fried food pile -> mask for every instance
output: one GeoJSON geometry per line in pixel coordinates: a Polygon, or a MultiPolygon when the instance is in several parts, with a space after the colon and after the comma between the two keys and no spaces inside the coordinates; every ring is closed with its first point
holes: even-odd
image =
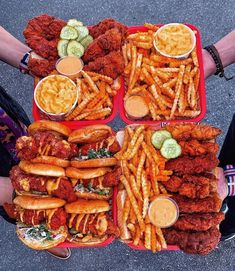
{"type": "Polygon", "coordinates": [[[118,228],[114,222],[111,215],[112,207],[109,200],[113,197],[115,187],[119,184],[121,171],[118,161],[113,155],[121,149],[110,127],[106,125],[92,125],[83,127],[72,132],[70,128],[58,122],[42,120],[32,123],[28,128],[28,135],[19,137],[16,143],[16,150],[20,163],[12,168],[10,172],[11,183],[17,196],[12,204],[6,203],[3,206],[9,217],[17,221],[16,231],[19,238],[23,243],[32,248],[41,250],[51,248],[67,240],[78,246],[102,245],[104,241],[114,237],[118,238],[120,233],[118,228]]]}
{"type": "Polygon", "coordinates": [[[166,163],[166,169],[174,171],[170,181],[164,183],[165,188],[173,195],[172,197],[177,203],[179,207],[180,216],[177,222],[171,228],[163,230],[168,244],[177,245],[184,251],[189,253],[205,255],[211,252],[217,245],[220,239],[220,233],[217,226],[224,218],[224,214],[219,212],[221,207],[222,202],[217,192],[217,185],[218,181],[213,173],[209,173],[220,163],[216,157],[218,150],[218,146],[215,142],[216,137],[220,134],[220,129],[207,125],[191,124],[177,124],[165,126],[166,128],[179,143],[182,149],[182,155],[178,158],[170,160],[166,163]]]}
{"type": "Polygon", "coordinates": [[[151,138],[153,131],[150,127],[143,125],[133,127],[127,126],[124,131],[124,138],[121,151],[116,154],[116,158],[120,160],[122,172],[120,180],[122,184],[119,186],[119,190],[117,198],[118,214],[118,224],[121,233],[120,236],[124,242],[130,242],[135,246],[140,246],[153,251],[154,253],[167,248],[167,244],[162,232],[161,228],[151,223],[148,212],[151,201],[156,197],[166,196],[167,192],[160,182],[167,182],[170,178],[172,171],[165,170],[165,164],[167,160],[154,148],[151,142],[151,138]]]}
{"type": "Polygon", "coordinates": [[[58,57],[57,50],[57,44],[59,40],[60,33],[61,29],[67,24],[62,20],[58,19],[53,16],[49,16],[48,14],[43,14],[30,19],[23,33],[27,44],[34,52],[43,59],[31,57],[28,65],[30,72],[36,76],[40,77],[44,77],[48,75],[55,67],[55,63],[58,57]]]}
{"type": "MultiPolygon", "coordinates": [[[[124,98],[125,102],[134,97],[143,97],[143,102],[148,109],[149,113],[137,118],[139,119],[156,120],[182,119],[189,118],[195,118],[201,113],[200,102],[200,74],[199,63],[195,47],[186,59],[177,59],[164,56],[158,53],[154,47],[155,34],[159,27],[158,26],[146,23],[144,31],[140,31],[130,30],[131,33],[127,36],[127,43],[123,45],[122,50],[125,63],[124,75],[126,80],[127,89],[124,98]]],[[[175,48],[169,38],[163,41],[168,48],[175,48]]],[[[133,118],[127,111],[128,117],[133,118]]],[[[177,35],[173,37],[177,39],[177,35]]]]}
{"type": "Polygon", "coordinates": [[[110,18],[102,21],[97,24],[90,29],[90,35],[95,39],[87,48],[85,52],[83,57],[83,61],[87,64],[84,68],[85,71],[91,71],[99,73],[110,77],[115,79],[123,73],[124,69],[124,60],[122,55],[120,51],[127,34],[127,27],[124,25],[110,18]]]}

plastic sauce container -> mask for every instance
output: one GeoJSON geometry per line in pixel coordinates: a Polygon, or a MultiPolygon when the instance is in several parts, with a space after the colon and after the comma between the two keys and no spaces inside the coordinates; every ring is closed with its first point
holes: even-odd
{"type": "Polygon", "coordinates": [[[195,47],[196,43],[196,37],[192,29],[191,29],[187,26],[183,24],[177,23],[170,23],[172,24],[167,24],[159,28],[154,35],[154,46],[157,51],[162,55],[168,57],[180,59],[184,59],[188,57],[189,55],[195,47]]]}
{"type": "Polygon", "coordinates": [[[83,69],[84,65],[83,61],[79,58],[75,56],[66,56],[59,59],[56,64],[56,69],[60,74],[68,77],[73,80],[77,78],[82,69],[83,69]]]}
{"type": "Polygon", "coordinates": [[[168,197],[162,196],[158,197],[154,200],[151,203],[148,210],[149,219],[152,224],[161,228],[166,228],[171,226],[177,221],[179,214],[179,210],[178,206],[175,201],[168,197]]]}

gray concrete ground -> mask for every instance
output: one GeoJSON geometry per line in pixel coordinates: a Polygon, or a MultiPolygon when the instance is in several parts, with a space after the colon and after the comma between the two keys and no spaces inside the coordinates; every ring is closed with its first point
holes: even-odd
{"type": "MultiPolygon", "coordinates": [[[[215,41],[233,29],[235,22],[235,1],[227,0],[205,1],[201,0],[193,1],[184,1],[174,0],[156,1],[152,0],[146,1],[134,0],[104,1],[98,0],[82,1],[76,0],[34,1],[18,0],[8,1],[0,0],[0,24],[18,38],[23,41],[22,31],[30,18],[41,13],[46,13],[57,16],[65,20],[75,17],[87,24],[93,24],[106,17],[113,17],[128,25],[140,25],[147,21],[153,23],[186,22],[196,25],[201,31],[203,47],[215,41]]],[[[107,270],[169,270],[190,270],[194,271],[205,270],[218,270],[230,271],[235,270],[235,242],[231,241],[220,245],[215,251],[206,257],[193,256],[178,252],[165,251],[154,255],[150,252],[134,251],[117,241],[105,248],[93,249],[73,249],[73,255],[69,261],[62,262],[51,257],[43,252],[32,251],[21,244],[17,239],[14,232],[14,227],[6,223],[0,217],[0,270],[22,270],[26,271],[33,270],[107,270]]],[[[234,90],[234,83],[235,79],[228,82],[212,76],[206,83],[207,91],[207,115],[204,121],[222,128],[223,134],[219,140],[221,145],[233,113],[235,99],[234,90]]],[[[31,116],[33,81],[29,76],[22,75],[16,70],[0,62],[0,83],[25,109],[29,116],[31,116]]],[[[117,118],[112,124],[116,129],[125,125],[117,118]]],[[[228,69],[228,73],[235,74],[235,69],[232,67],[228,69]]]]}

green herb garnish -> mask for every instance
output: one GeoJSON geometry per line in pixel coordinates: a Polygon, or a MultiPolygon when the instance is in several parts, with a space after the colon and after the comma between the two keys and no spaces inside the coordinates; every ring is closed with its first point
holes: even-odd
{"type": "Polygon", "coordinates": [[[93,149],[88,150],[88,159],[102,158],[107,157],[111,157],[112,155],[112,153],[111,152],[104,148],[101,149],[97,151],[96,151],[93,149]]]}
{"type": "Polygon", "coordinates": [[[87,187],[89,191],[92,191],[93,190],[92,183],[93,182],[89,182],[87,187]]]}

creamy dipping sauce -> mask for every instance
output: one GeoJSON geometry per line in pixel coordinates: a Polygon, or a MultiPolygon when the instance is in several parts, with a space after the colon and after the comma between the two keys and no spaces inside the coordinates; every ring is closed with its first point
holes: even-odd
{"type": "Polygon", "coordinates": [[[151,223],[158,227],[163,228],[169,227],[175,223],[178,218],[179,213],[177,204],[171,199],[167,197],[158,197],[150,204],[148,213],[151,223]]]}
{"type": "Polygon", "coordinates": [[[59,73],[70,77],[71,76],[76,76],[81,71],[83,67],[83,63],[81,59],[77,57],[72,56],[68,56],[60,59],[59,60],[56,65],[56,68],[59,73]]]}
{"type": "Polygon", "coordinates": [[[134,96],[130,96],[125,102],[125,106],[124,104],[125,110],[128,116],[134,119],[139,119],[145,117],[149,112],[148,106],[145,101],[143,97],[138,95],[132,95],[134,96]]]}

